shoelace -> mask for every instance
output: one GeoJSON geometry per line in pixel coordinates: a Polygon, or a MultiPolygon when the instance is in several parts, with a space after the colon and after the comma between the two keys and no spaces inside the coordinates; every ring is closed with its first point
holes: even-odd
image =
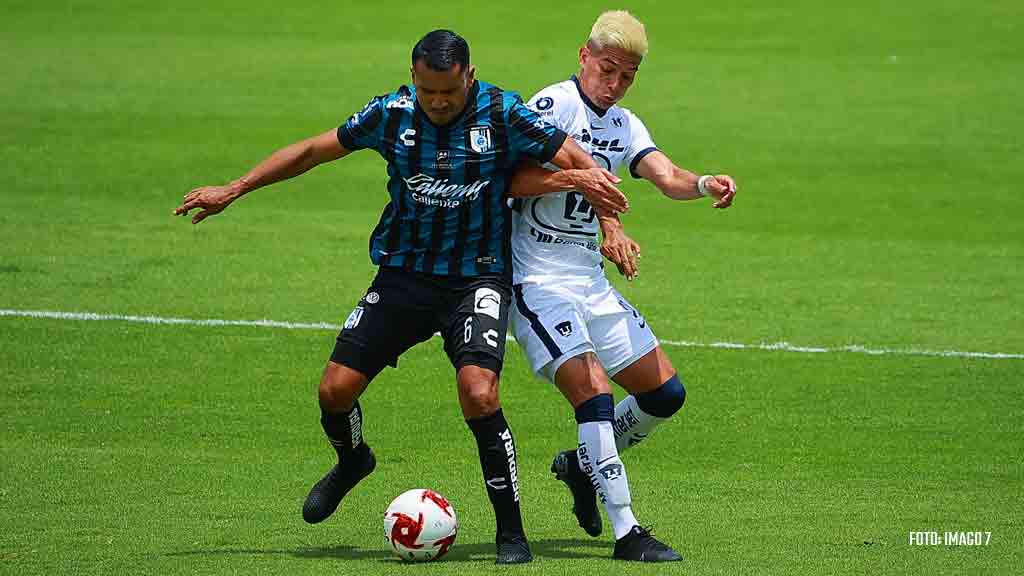
{"type": "Polygon", "coordinates": [[[641,539],[646,543],[648,543],[655,549],[659,551],[665,551],[670,550],[668,546],[653,537],[653,526],[649,526],[647,527],[639,527],[638,534],[641,539]]]}

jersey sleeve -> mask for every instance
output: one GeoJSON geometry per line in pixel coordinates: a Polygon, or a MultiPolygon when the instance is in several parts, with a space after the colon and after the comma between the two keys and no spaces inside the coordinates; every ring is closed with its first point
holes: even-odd
{"type": "Polygon", "coordinates": [[[348,150],[353,151],[369,148],[377,148],[382,138],[383,128],[383,120],[386,109],[384,98],[375,96],[360,112],[355,113],[343,124],[337,129],[337,137],[342,146],[348,150]]]}
{"type": "Polygon", "coordinates": [[[561,147],[567,137],[566,133],[541,117],[538,113],[526,106],[518,95],[515,95],[508,112],[509,138],[512,148],[543,163],[550,161],[561,147]]]}
{"type": "Polygon", "coordinates": [[[535,94],[529,101],[527,106],[547,122],[553,124],[558,128],[568,132],[568,121],[571,116],[571,109],[567,104],[564,92],[555,86],[550,86],[535,94]]]}
{"type": "Polygon", "coordinates": [[[648,130],[642,121],[632,113],[627,111],[630,124],[630,143],[623,161],[628,162],[630,174],[635,178],[642,178],[636,172],[636,167],[643,158],[650,153],[658,150],[651,137],[648,130]]]}

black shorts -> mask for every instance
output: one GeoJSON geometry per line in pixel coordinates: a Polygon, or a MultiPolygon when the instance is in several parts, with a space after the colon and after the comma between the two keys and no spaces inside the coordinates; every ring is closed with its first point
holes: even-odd
{"type": "Polygon", "coordinates": [[[500,374],[504,356],[511,291],[509,280],[500,276],[486,276],[467,278],[435,276],[382,266],[369,289],[348,317],[335,345],[331,360],[360,372],[371,380],[387,365],[397,367],[398,357],[414,345],[427,340],[439,332],[444,340],[444,348],[456,371],[466,365],[480,366],[500,374]]]}

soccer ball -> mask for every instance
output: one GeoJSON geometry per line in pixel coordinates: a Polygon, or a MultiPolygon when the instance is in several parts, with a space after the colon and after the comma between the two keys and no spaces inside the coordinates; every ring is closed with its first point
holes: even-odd
{"type": "Polygon", "coordinates": [[[413,489],[403,493],[393,500],[384,514],[384,532],[386,545],[401,559],[407,561],[424,561],[433,560],[443,557],[455,541],[458,525],[454,508],[441,494],[428,489],[413,489]]]}

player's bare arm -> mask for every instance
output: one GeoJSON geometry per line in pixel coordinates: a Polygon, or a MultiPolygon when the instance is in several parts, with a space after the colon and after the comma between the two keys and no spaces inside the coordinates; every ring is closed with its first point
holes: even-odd
{"type": "MultiPolygon", "coordinates": [[[[594,208],[617,214],[628,211],[628,199],[613,185],[622,181],[612,173],[598,167],[596,162],[590,154],[584,150],[571,138],[566,138],[562,145],[552,159],[551,163],[564,170],[596,169],[600,172],[589,172],[590,178],[583,174],[570,175],[569,177],[578,179],[577,185],[574,189],[584,195],[594,208]],[[598,174],[604,175],[604,182],[599,178],[593,178],[598,174]]],[[[563,191],[564,188],[557,190],[550,190],[547,192],[563,191]]]]}
{"type": "Polygon", "coordinates": [[[339,159],[350,153],[339,143],[336,128],[322,134],[294,143],[275,152],[257,165],[244,176],[225,185],[200,187],[193,190],[186,194],[181,205],[173,211],[175,215],[186,215],[194,209],[200,209],[192,218],[192,224],[197,224],[209,216],[220,213],[240,197],[253,190],[300,175],[320,164],[339,159]]]}
{"type": "Polygon", "coordinates": [[[609,171],[595,166],[587,168],[573,168],[557,171],[552,171],[539,165],[532,160],[521,163],[511,182],[509,189],[509,197],[524,198],[564,191],[579,191],[590,201],[591,195],[605,194],[612,196],[621,193],[616,186],[622,180],[609,171]]]}
{"type": "Polygon", "coordinates": [[[668,197],[677,200],[691,200],[700,198],[706,195],[714,198],[713,208],[725,209],[731,205],[737,192],[736,184],[732,177],[727,175],[711,175],[704,179],[702,194],[701,185],[701,176],[677,166],[663,152],[655,151],[645,156],[636,167],[636,173],[656,186],[668,197]]]}

